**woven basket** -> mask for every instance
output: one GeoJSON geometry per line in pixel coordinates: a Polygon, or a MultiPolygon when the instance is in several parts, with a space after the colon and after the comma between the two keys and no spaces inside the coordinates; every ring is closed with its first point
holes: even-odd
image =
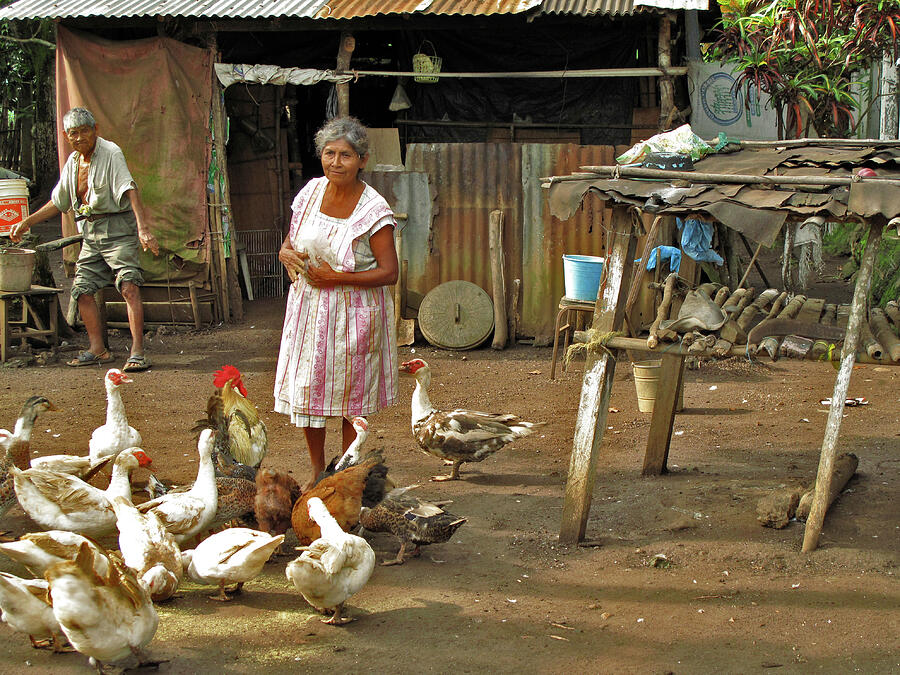
{"type": "Polygon", "coordinates": [[[422,74],[414,76],[414,81],[418,83],[437,83],[440,78],[432,74],[441,72],[441,67],[442,59],[436,55],[436,51],[433,45],[430,41],[426,40],[420,45],[419,52],[412,56],[413,72],[422,74]],[[422,49],[426,44],[430,47],[432,54],[423,53],[422,49]]]}

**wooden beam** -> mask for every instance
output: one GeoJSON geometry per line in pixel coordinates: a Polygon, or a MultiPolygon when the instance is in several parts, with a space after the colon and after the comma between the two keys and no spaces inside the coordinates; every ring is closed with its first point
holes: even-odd
{"type": "Polygon", "coordinates": [[[492,210],[489,215],[489,241],[492,287],[492,294],[494,313],[494,336],[492,342],[492,348],[496,350],[502,350],[506,347],[508,332],[503,235],[504,212],[500,210],[492,210]]]}
{"type": "Polygon", "coordinates": [[[656,397],[653,410],[642,472],[643,476],[658,475],[668,472],[666,466],[677,404],[682,383],[685,357],[677,354],[666,354],[661,357],[662,362],[656,397]]]}
{"type": "MultiPolygon", "coordinates": [[[[565,494],[562,521],[559,539],[562,544],[575,544],[583,539],[589,514],[596,474],[596,464],[604,433],[616,361],[608,352],[599,354],[588,352],[581,392],[565,494]]],[[[623,325],[627,286],[624,280],[630,280],[637,240],[633,233],[633,222],[627,207],[618,205],[613,208],[608,236],[615,236],[615,241],[605,264],[605,278],[591,327],[602,334],[620,329],[623,325]]]]}
{"type": "MultiPolygon", "coordinates": [[[[351,57],[355,47],[355,39],[351,33],[345,31],[341,33],[339,53],[338,51],[336,71],[348,71],[350,66],[351,57]]],[[[338,103],[338,117],[345,117],[350,115],[349,83],[336,83],[336,87],[338,103]]]]}
{"type": "Polygon", "coordinates": [[[831,487],[838,437],[847,393],[859,343],[861,323],[866,320],[866,308],[876,254],[881,240],[881,225],[869,226],[867,244],[857,276],[841,358],[841,362],[831,400],[820,457],[816,482],[816,491],[809,517],[806,524],[802,548],[803,553],[812,551],[817,547],[828,506],[828,497],[831,487]]]}

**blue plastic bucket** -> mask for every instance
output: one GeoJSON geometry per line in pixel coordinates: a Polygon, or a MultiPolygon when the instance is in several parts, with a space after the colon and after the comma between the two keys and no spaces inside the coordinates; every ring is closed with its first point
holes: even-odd
{"type": "Polygon", "coordinates": [[[565,291],[565,296],[572,299],[591,302],[596,301],[603,269],[604,258],[595,256],[579,255],[563,255],[565,291]]]}

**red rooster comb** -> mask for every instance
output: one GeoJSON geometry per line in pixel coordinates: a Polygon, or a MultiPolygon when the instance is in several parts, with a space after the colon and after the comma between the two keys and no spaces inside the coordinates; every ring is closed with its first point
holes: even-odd
{"type": "Polygon", "coordinates": [[[220,388],[230,381],[232,382],[234,387],[238,389],[245,398],[246,396],[246,391],[241,380],[242,376],[241,372],[235,367],[231,365],[226,365],[214,373],[214,386],[220,388]]]}

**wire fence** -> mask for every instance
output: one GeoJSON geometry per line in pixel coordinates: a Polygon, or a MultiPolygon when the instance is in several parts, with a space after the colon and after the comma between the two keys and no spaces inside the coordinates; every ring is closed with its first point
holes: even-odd
{"type": "Polygon", "coordinates": [[[246,256],[250,273],[250,281],[253,292],[254,298],[269,297],[280,297],[284,295],[284,268],[278,258],[278,254],[282,241],[281,232],[276,230],[261,230],[236,230],[238,241],[243,248],[246,256]]]}

